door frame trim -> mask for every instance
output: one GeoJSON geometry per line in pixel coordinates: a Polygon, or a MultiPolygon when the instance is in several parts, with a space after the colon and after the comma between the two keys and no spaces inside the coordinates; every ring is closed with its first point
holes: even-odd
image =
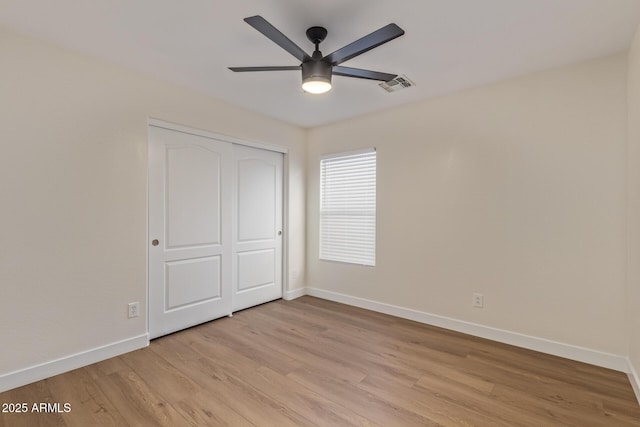
{"type": "MultiPolygon", "coordinates": [[[[224,142],[256,148],[283,154],[283,172],[282,183],[283,187],[282,202],[282,217],[284,238],[282,242],[282,292],[283,298],[287,295],[289,279],[288,265],[289,263],[289,239],[288,235],[289,223],[289,148],[280,145],[247,140],[192,127],[151,117],[147,117],[147,130],[152,126],[208,138],[224,142]]],[[[145,248],[146,248],[146,302],[145,306],[146,310],[146,330],[148,337],[150,326],[149,311],[149,291],[150,287],[149,280],[149,207],[149,145],[151,142],[147,132],[147,199],[146,203],[147,207],[147,224],[145,248]]]]}

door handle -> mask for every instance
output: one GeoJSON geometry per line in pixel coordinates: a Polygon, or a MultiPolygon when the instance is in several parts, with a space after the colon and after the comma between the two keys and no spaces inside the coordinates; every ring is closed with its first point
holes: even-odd
{"type": "Polygon", "coordinates": [[[158,239],[154,239],[152,242],[153,247],[154,246],[158,246],[159,242],[159,240],[158,239]]]}
{"type": "Polygon", "coordinates": [[[278,236],[281,236],[282,234],[282,230],[279,230],[278,232],[278,236]]]}

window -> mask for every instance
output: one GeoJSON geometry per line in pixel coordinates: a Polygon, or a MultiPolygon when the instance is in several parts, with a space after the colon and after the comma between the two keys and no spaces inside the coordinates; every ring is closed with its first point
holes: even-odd
{"type": "Polygon", "coordinates": [[[320,158],[320,259],[373,266],[375,266],[376,230],[376,151],[372,149],[363,152],[347,153],[320,158]]]}

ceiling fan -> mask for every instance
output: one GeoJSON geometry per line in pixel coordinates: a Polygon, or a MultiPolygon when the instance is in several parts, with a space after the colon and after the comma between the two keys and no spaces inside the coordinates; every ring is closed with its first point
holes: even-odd
{"type": "Polygon", "coordinates": [[[393,23],[389,24],[325,56],[319,51],[319,44],[327,37],[327,29],[315,25],[306,31],[307,38],[316,46],[312,56],[308,54],[261,16],[257,15],[243,19],[250,25],[288,52],[300,61],[300,65],[290,66],[228,67],[235,72],[274,71],[302,70],[302,88],[307,92],[317,94],[326,92],[331,89],[331,77],[334,75],[384,81],[390,81],[398,75],[393,74],[341,66],[340,64],[383,44],[403,35],[405,31],[393,23]]]}

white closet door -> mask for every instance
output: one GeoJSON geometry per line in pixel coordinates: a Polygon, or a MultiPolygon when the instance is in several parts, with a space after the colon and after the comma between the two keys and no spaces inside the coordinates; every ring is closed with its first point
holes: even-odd
{"type": "Polygon", "coordinates": [[[282,297],[282,185],[283,154],[244,146],[233,145],[236,181],[234,208],[233,251],[233,311],[239,310],[282,297]]]}
{"type": "Polygon", "coordinates": [[[204,137],[158,127],[150,126],[149,167],[149,334],[153,338],[230,314],[232,310],[232,233],[233,155],[232,144],[204,137]]]}

